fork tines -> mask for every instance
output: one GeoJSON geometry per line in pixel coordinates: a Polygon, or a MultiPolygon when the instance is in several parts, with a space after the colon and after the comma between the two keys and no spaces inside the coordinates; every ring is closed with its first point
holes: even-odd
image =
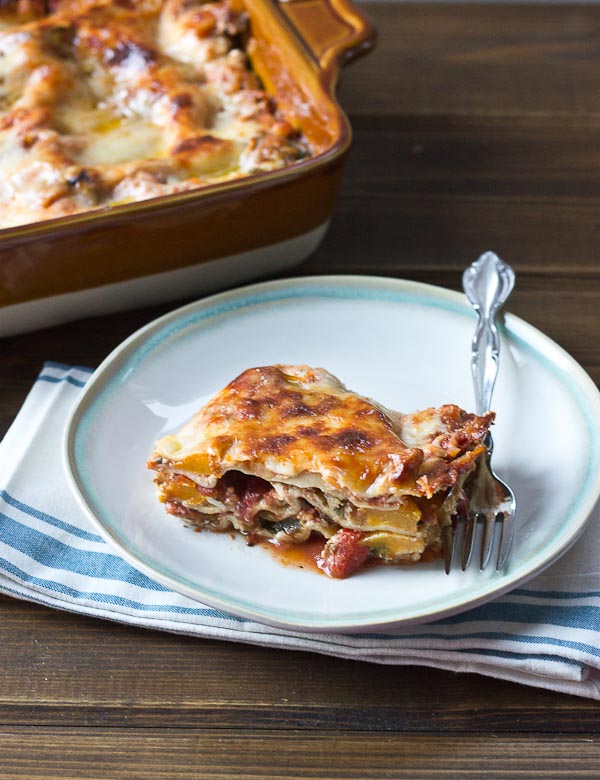
{"type": "Polygon", "coordinates": [[[502,570],[507,562],[512,543],[514,528],[514,512],[499,509],[495,511],[477,512],[457,516],[455,527],[447,526],[443,529],[442,542],[446,574],[450,573],[452,567],[455,550],[459,550],[462,572],[467,569],[471,561],[478,535],[478,529],[482,530],[481,536],[479,569],[483,571],[489,563],[494,545],[496,525],[500,525],[500,537],[496,562],[496,571],[502,570]]]}

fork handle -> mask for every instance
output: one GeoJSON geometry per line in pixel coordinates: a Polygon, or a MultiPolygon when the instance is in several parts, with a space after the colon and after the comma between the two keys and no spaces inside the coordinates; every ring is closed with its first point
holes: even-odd
{"type": "Polygon", "coordinates": [[[493,391],[498,371],[498,363],[500,347],[500,340],[496,323],[497,313],[508,297],[514,286],[514,271],[492,252],[486,252],[463,273],[463,287],[468,298],[478,315],[478,322],[472,342],[471,367],[475,396],[476,413],[480,415],[489,410],[493,391]]]}
{"type": "Polygon", "coordinates": [[[500,344],[497,328],[493,319],[480,315],[473,339],[471,369],[475,395],[476,414],[481,415],[490,409],[492,396],[497,376],[500,344]]]}

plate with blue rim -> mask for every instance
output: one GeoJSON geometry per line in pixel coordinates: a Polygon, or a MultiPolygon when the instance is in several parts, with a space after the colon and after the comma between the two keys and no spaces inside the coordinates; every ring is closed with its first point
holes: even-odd
{"type": "Polygon", "coordinates": [[[122,558],[160,583],[195,600],[237,616],[281,628],[325,632],[389,630],[462,612],[511,590],[551,564],[576,541],[600,496],[600,393],[585,371],[560,346],[523,320],[507,313],[501,325],[501,362],[494,397],[494,466],[499,475],[514,488],[518,502],[518,527],[510,563],[501,573],[490,567],[481,573],[476,565],[445,575],[442,561],[412,565],[372,567],[344,580],[331,579],[308,568],[283,564],[260,546],[248,547],[241,536],[194,532],[164,511],[145,463],[156,439],[178,430],[210,397],[246,368],[282,363],[325,367],[349,388],[403,413],[452,402],[470,411],[474,408],[469,361],[475,314],[462,294],[425,284],[380,277],[354,276],[319,276],[259,283],[205,298],[171,312],[137,331],[109,355],[86,384],[67,424],[63,449],[67,471],[75,496],[101,534],[122,558]]]}

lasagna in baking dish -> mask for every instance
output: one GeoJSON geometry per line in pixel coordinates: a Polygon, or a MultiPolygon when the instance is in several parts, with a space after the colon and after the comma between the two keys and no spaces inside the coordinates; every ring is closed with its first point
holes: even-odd
{"type": "Polygon", "coordinates": [[[443,528],[468,509],[469,495],[488,471],[479,467],[486,452],[484,440],[495,415],[491,412],[479,417],[451,404],[407,414],[390,411],[373,401],[346,389],[342,383],[327,371],[306,366],[278,365],[248,369],[210,400],[178,433],[158,440],[147,465],[155,471],[160,498],[168,513],[178,516],[195,529],[241,532],[250,544],[266,540],[278,545],[318,545],[317,566],[331,577],[344,578],[374,561],[392,564],[431,560],[441,556],[443,528]]]}
{"type": "Polygon", "coordinates": [[[0,5],[0,227],[13,226],[196,188],[286,166],[311,154],[307,144],[279,112],[250,68],[246,51],[252,36],[247,16],[228,0],[5,0],[0,5]]]}

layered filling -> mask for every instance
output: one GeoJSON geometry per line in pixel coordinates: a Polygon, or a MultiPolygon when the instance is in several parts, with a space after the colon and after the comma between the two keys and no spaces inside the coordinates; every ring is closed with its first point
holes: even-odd
{"type": "Polygon", "coordinates": [[[281,545],[314,542],[315,537],[322,539],[323,546],[317,561],[319,568],[331,577],[344,578],[365,566],[370,559],[393,564],[430,560],[441,556],[441,532],[443,527],[451,524],[455,516],[468,510],[468,496],[477,480],[478,460],[473,461],[452,487],[438,492],[431,497],[407,496],[366,500],[336,492],[327,492],[315,487],[303,487],[281,481],[271,481],[237,470],[226,471],[214,484],[198,475],[177,471],[167,459],[157,457],[147,464],[155,470],[160,499],[169,513],[184,519],[192,528],[216,531],[236,531],[246,536],[250,544],[265,540],[281,545]]]}
{"type": "Polygon", "coordinates": [[[488,471],[480,467],[486,455],[485,437],[494,418],[492,411],[478,417],[450,404],[406,414],[392,411],[348,389],[327,370],[303,365],[274,365],[247,369],[207,402],[176,434],[169,434],[156,442],[148,466],[156,472],[160,498],[168,510],[196,528],[240,532],[251,543],[262,540],[312,551],[322,542],[317,565],[329,576],[346,577],[373,559],[393,564],[429,560],[441,555],[443,530],[451,525],[454,516],[467,510],[468,499],[488,471]]]}

